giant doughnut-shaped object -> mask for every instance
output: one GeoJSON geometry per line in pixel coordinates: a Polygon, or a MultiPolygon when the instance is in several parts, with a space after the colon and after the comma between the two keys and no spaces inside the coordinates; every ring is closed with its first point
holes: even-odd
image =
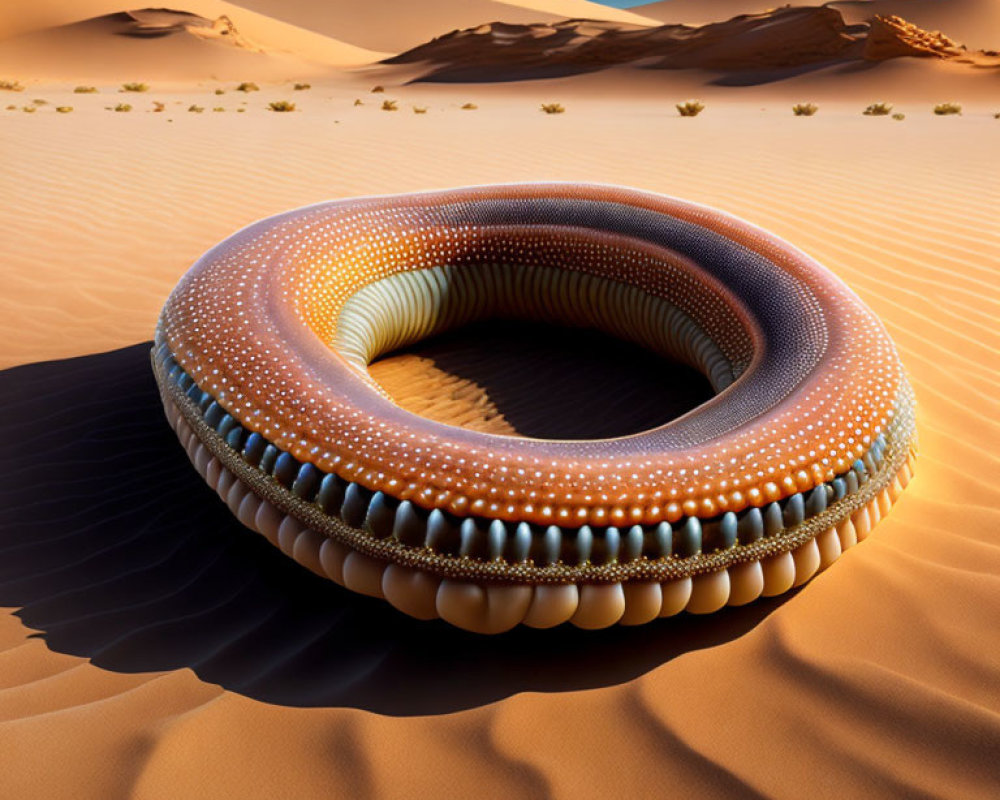
{"type": "Polygon", "coordinates": [[[613,186],[568,184],[515,184],[337,201],[310,206],[254,223],[209,251],[184,276],[162,309],[151,358],[167,415],[195,466],[239,518],[307,567],[357,592],[384,598],[405,613],[491,634],[523,624],[543,628],[569,622],[583,628],[638,624],[680,612],[706,613],[799,586],[871,531],[911,478],[915,453],[914,400],[893,344],[878,319],[840,280],[794,247],[730,215],[667,197],[613,186]],[[601,329],[703,370],[717,394],[693,411],[656,428],[620,438],[571,442],[477,433],[422,418],[395,405],[365,369],[379,354],[476,319],[496,316],[533,318],[601,329]]]}

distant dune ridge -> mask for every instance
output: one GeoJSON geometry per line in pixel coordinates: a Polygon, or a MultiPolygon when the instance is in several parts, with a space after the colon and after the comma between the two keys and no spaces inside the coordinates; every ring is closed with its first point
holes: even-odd
{"type": "Polygon", "coordinates": [[[873,62],[902,57],[933,57],[1000,69],[1000,57],[984,53],[970,54],[957,43],[939,32],[928,32],[896,16],[877,16],[870,22],[848,24],[838,10],[828,7],[784,7],[760,13],[740,15],[729,20],[700,26],[671,24],[655,27],[624,26],[614,23],[568,20],[551,24],[516,25],[493,23],[447,34],[419,47],[388,59],[387,63],[428,63],[423,79],[444,81],[507,80],[545,77],[594,71],[629,63],[649,69],[696,69],[722,71],[765,71],[794,74],[805,67],[856,62],[873,62]]]}
{"type": "Polygon", "coordinates": [[[761,73],[722,82],[755,83],[793,75],[823,65],[874,62],[903,57],[930,57],[988,68],[1000,65],[996,51],[979,51],[961,44],[967,34],[984,47],[1000,47],[1000,3],[989,0],[840,0],[825,5],[772,7],[764,0],[672,0],[641,7],[638,14],[582,0],[427,0],[415,15],[410,0],[336,1],[317,3],[306,0],[177,0],[178,8],[124,10],[120,0],[40,0],[0,7],[0,72],[41,79],[118,80],[131,73],[144,79],[171,80],[252,78],[260,80],[340,74],[346,68],[380,63],[415,65],[416,73],[402,78],[441,81],[504,81],[585,73],[623,65],[666,70],[710,70],[727,73],[761,73]]]}

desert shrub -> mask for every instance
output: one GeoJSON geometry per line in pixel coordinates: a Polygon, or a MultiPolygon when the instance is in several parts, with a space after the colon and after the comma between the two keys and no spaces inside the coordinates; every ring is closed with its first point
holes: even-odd
{"type": "Polygon", "coordinates": [[[565,109],[560,103],[542,103],[540,109],[547,114],[557,114],[564,113],[565,109]]]}
{"type": "Polygon", "coordinates": [[[165,103],[158,101],[153,101],[153,107],[152,111],[157,113],[165,111],[165,103]]]}
{"type": "Polygon", "coordinates": [[[130,112],[132,109],[132,105],[125,103],[120,103],[115,106],[113,110],[116,112],[130,112]]]}
{"type": "Polygon", "coordinates": [[[891,115],[893,119],[897,121],[901,121],[905,119],[905,114],[897,112],[891,115]]]}
{"type": "Polygon", "coordinates": [[[371,88],[370,92],[373,93],[381,93],[385,91],[385,90],[384,86],[380,85],[376,85],[371,88]]]}
{"type": "Polygon", "coordinates": [[[426,114],[428,109],[425,107],[413,106],[413,112],[416,114],[426,114]]]}
{"type": "Polygon", "coordinates": [[[386,111],[394,111],[398,110],[397,101],[393,100],[384,100],[381,106],[381,110],[386,111]]]}
{"type": "Polygon", "coordinates": [[[236,109],[237,113],[245,113],[246,109],[244,108],[240,108],[236,109]]]}
{"type": "Polygon", "coordinates": [[[224,112],[226,108],[222,107],[213,107],[213,112],[224,112]]]}
{"type": "Polygon", "coordinates": [[[479,108],[475,103],[467,102],[461,106],[461,110],[476,110],[479,108]]]}
{"type": "Polygon", "coordinates": [[[223,95],[225,94],[225,90],[221,88],[218,88],[214,90],[214,94],[217,95],[223,95]]]}
{"type": "Polygon", "coordinates": [[[39,106],[47,105],[49,101],[42,99],[33,99],[32,104],[39,106]]]}
{"type": "Polygon", "coordinates": [[[270,102],[268,106],[269,110],[277,112],[290,112],[295,111],[296,107],[294,103],[284,100],[270,102]]]}
{"type": "Polygon", "coordinates": [[[59,106],[55,108],[56,112],[66,114],[64,113],[69,113],[73,111],[73,107],[67,106],[59,106]]]}
{"type": "Polygon", "coordinates": [[[355,107],[364,105],[363,101],[359,98],[356,98],[353,104],[355,107]]]}
{"type": "Polygon", "coordinates": [[[35,106],[31,106],[25,105],[27,106],[23,106],[22,111],[28,113],[33,113],[37,111],[37,107],[35,106]]]}
{"type": "Polygon", "coordinates": [[[311,84],[307,83],[295,83],[293,88],[298,91],[307,90],[311,89],[311,84]]]}
{"type": "Polygon", "coordinates": [[[811,116],[815,114],[819,107],[812,103],[798,103],[791,108],[795,116],[811,116]]]}
{"type": "Polygon", "coordinates": [[[705,108],[704,104],[697,100],[688,100],[675,105],[679,113],[682,117],[693,117],[698,115],[705,108]]]}
{"type": "Polygon", "coordinates": [[[202,113],[204,110],[204,108],[195,104],[189,105],[188,111],[192,113],[202,113]]]}
{"type": "Polygon", "coordinates": [[[73,91],[78,94],[82,94],[97,93],[98,91],[97,87],[93,86],[84,86],[76,86],[73,91]]]}
{"type": "Polygon", "coordinates": [[[24,86],[19,83],[20,82],[9,80],[0,80],[0,90],[13,91],[19,92],[24,90],[24,86]]]}
{"type": "Polygon", "coordinates": [[[241,82],[236,88],[237,91],[248,92],[259,91],[259,87],[256,83],[250,82],[241,82]]]}
{"type": "Polygon", "coordinates": [[[948,102],[935,105],[933,111],[935,115],[950,115],[961,114],[962,107],[959,103],[951,102],[948,102]]]}
{"type": "Polygon", "coordinates": [[[864,115],[873,116],[885,116],[890,114],[893,108],[892,104],[880,101],[869,105],[866,108],[863,112],[864,115]]]}
{"type": "Polygon", "coordinates": [[[131,82],[122,84],[121,91],[126,92],[144,92],[148,91],[149,87],[147,84],[138,82],[131,82]]]}

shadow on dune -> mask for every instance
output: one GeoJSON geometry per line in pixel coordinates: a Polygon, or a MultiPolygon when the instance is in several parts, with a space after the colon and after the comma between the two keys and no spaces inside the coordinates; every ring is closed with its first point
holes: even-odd
{"type": "Polygon", "coordinates": [[[20,607],[19,615],[53,650],[87,657],[104,669],[126,672],[191,668],[201,679],[263,701],[296,706],[350,706],[393,715],[437,714],[477,706],[523,691],[564,691],[621,683],[653,669],[681,653],[718,644],[744,634],[777,607],[780,601],[765,601],[705,618],[682,616],[638,628],[583,632],[570,627],[547,631],[519,630],[492,639],[464,633],[441,623],[410,620],[382,602],[359,596],[310,574],[237,522],[191,467],[163,417],[148,361],[148,342],[108,353],[0,371],[0,429],[6,449],[0,486],[0,605],[20,607]]]}

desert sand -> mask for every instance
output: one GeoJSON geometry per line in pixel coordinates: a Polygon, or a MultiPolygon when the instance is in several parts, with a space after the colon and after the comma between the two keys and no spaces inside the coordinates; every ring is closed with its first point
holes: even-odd
{"type": "MultiPolygon", "coordinates": [[[[0,78],[21,81],[23,92],[0,91],[0,265],[0,429],[12,450],[4,461],[0,534],[0,798],[479,797],[991,797],[1000,781],[1000,492],[994,484],[1000,447],[1000,174],[995,170],[1000,106],[996,71],[943,59],[897,59],[866,70],[819,69],[747,86],[715,86],[712,73],[618,68],[581,76],[502,84],[406,83],[416,68],[300,55],[295,36],[341,42],[336,56],[386,50],[391,38],[363,40],[289,12],[277,23],[277,3],[255,2],[258,30],[243,30],[238,4],[229,7],[240,35],[269,44],[254,52],[184,32],[143,45],[185,45],[189,70],[173,51],[137,63],[124,55],[112,70],[96,56],[87,75],[16,68],[0,48],[0,78]],[[640,629],[521,631],[489,639],[414,620],[314,577],[239,525],[194,472],[162,416],[148,364],[148,345],[160,306],[179,277],[208,247],[260,217],[331,198],[519,180],[593,181],[630,185],[713,205],[775,232],[836,272],[880,315],[899,348],[917,394],[921,456],[916,479],[870,538],[796,593],[703,618],[664,619],[640,629]],[[693,95],[706,102],[702,115],[682,120],[672,105],[693,95]],[[865,105],[887,101],[906,119],[863,116],[865,105]],[[962,115],[935,116],[931,106],[952,99],[963,104],[962,115]],[[792,116],[795,101],[818,103],[815,117],[792,116]],[[119,93],[124,81],[149,81],[148,92],[119,93]],[[267,110],[278,99],[296,103],[294,114],[267,110]],[[257,80],[259,92],[235,92],[238,80],[257,80]],[[566,113],[541,114],[542,102],[561,102],[566,113]],[[98,94],[73,94],[86,80],[98,94]]],[[[654,423],[664,397],[690,406],[702,395],[697,376],[683,376],[685,397],[667,387],[648,355],[612,344],[499,327],[422,345],[372,366],[377,378],[406,408],[485,430],[534,435],[618,434],[654,423]],[[566,396],[595,393],[568,407],[566,396]]],[[[74,19],[71,4],[34,3],[36,23],[16,32],[42,66],[55,28],[124,9],[95,2],[74,19]]],[[[184,8],[211,21],[223,13],[205,0],[184,8]]]]}

